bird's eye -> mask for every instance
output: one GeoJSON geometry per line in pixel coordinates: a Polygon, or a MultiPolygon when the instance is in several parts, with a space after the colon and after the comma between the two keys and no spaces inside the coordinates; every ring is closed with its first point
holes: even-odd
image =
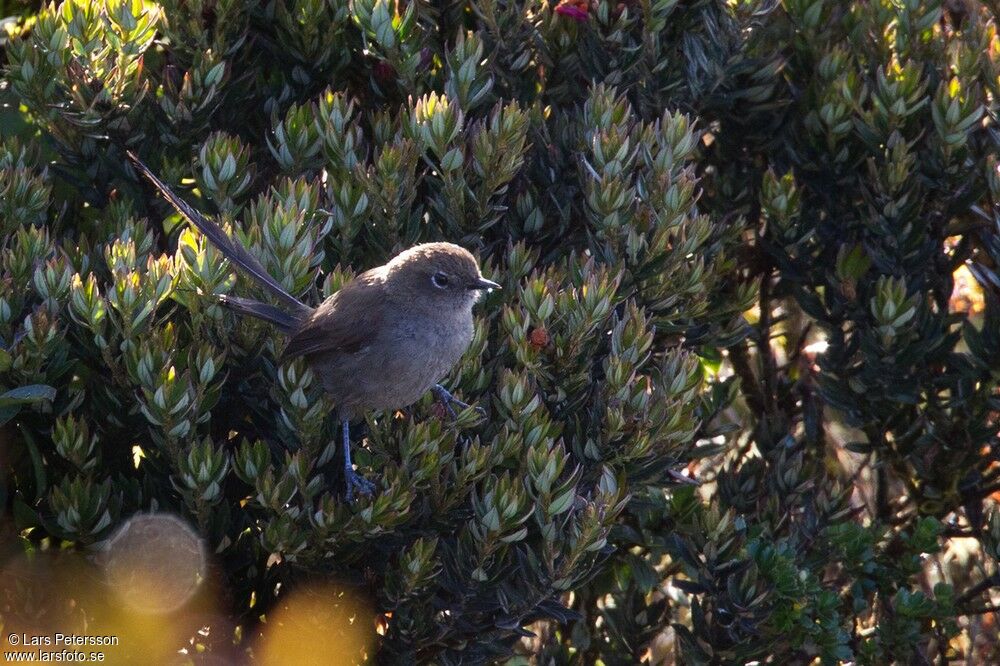
{"type": "Polygon", "coordinates": [[[448,275],[443,272],[436,272],[432,277],[432,281],[435,287],[440,288],[446,288],[449,284],[449,279],[448,275]]]}

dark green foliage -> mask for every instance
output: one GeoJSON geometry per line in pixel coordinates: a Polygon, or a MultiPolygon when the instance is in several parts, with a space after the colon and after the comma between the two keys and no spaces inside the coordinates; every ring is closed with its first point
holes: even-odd
{"type": "Polygon", "coordinates": [[[171,511],[195,526],[213,560],[212,585],[235,631],[197,640],[210,652],[255,650],[250,637],[295,589],[332,577],[369,602],[382,628],[369,657],[387,663],[483,663],[531,649],[544,663],[632,664],[670,652],[682,663],[808,662],[917,663],[957,656],[955,638],[988,607],[996,588],[1000,516],[991,497],[1000,478],[997,387],[1000,358],[1000,183],[996,119],[1000,49],[991,3],[754,1],[388,3],[384,0],[208,1],[74,0],[35,11],[15,5],[11,39],[3,38],[1,97],[20,111],[0,118],[0,488],[5,509],[0,528],[33,553],[65,546],[92,555],[136,511],[171,511]],[[377,494],[348,505],[340,495],[337,426],[315,376],[300,361],[278,365],[283,339],[263,323],[238,319],[216,303],[218,294],[261,295],[139,179],[124,156],[132,148],[190,202],[218,219],[293,293],[315,304],[360,272],[415,242],[446,239],[473,249],[502,289],[480,304],[474,342],[445,385],[489,413],[443,420],[428,397],[403,413],[375,413],[353,428],[358,468],[377,483],[377,494]],[[953,307],[954,270],[965,264],[984,286],[983,313],[953,307]],[[957,535],[975,538],[975,568],[960,572],[934,567],[957,535]],[[698,489],[681,483],[685,465],[704,483],[698,489]]]}

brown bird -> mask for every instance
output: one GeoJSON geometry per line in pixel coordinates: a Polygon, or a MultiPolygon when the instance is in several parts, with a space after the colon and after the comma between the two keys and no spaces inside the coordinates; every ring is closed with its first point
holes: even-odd
{"type": "Polygon", "coordinates": [[[350,454],[349,421],[370,409],[400,409],[417,401],[426,391],[432,391],[454,417],[453,404],[467,408],[438,382],[448,373],[470,344],[473,333],[472,308],[483,290],[501,288],[499,284],[483,278],[475,258],[467,250],[450,243],[427,243],[408,248],[383,265],[362,273],[314,309],[285,290],[247,249],[229,237],[223,230],[177,196],[130,151],[128,157],[161,194],[225,256],[271,292],[284,307],[238,297],[222,296],[221,302],[236,312],[271,322],[290,337],[281,360],[302,356],[320,379],[335,406],[341,425],[347,500],[352,499],[355,490],[369,495],[375,486],[354,471],[350,454]]]}

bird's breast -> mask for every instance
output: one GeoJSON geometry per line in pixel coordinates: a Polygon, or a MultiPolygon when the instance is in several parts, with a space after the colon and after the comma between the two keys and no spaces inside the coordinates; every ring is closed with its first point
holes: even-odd
{"type": "Polygon", "coordinates": [[[467,316],[443,317],[412,317],[404,322],[396,329],[399,333],[399,339],[394,342],[409,350],[418,357],[422,357],[430,365],[441,367],[440,376],[445,375],[461,357],[470,344],[473,333],[473,319],[470,311],[467,316]]]}
{"type": "Polygon", "coordinates": [[[466,317],[406,316],[386,324],[371,345],[356,355],[353,371],[340,377],[337,382],[343,401],[356,405],[358,409],[393,409],[405,407],[417,401],[433,386],[448,374],[467,349],[473,336],[473,319],[470,311],[466,317]]]}

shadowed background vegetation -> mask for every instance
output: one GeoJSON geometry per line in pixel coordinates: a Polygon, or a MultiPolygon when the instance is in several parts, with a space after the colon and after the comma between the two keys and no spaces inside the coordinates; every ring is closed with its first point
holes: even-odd
{"type": "Polygon", "coordinates": [[[293,643],[313,658],[384,663],[633,663],[742,664],[752,661],[894,663],[996,662],[1000,544],[1000,401],[1000,181],[996,119],[1000,56],[996,2],[772,0],[409,1],[71,0],[58,5],[0,2],[0,133],[0,551],[2,628],[65,631],[66,622],[119,631],[124,661],[142,653],[151,632],[132,617],[115,620],[111,596],[172,628],[155,636],[165,656],[281,663],[293,643]],[[427,398],[403,412],[371,414],[354,428],[358,470],[377,483],[377,494],[348,505],[341,497],[335,423],[317,380],[301,361],[279,366],[282,337],[261,323],[238,319],[215,302],[219,294],[261,295],[137,177],[124,155],[133,149],[186,199],[227,226],[291,292],[315,304],[356,274],[416,242],[447,239],[472,249],[502,288],[480,303],[474,343],[445,383],[461,399],[486,408],[451,421],[427,398]]]}

